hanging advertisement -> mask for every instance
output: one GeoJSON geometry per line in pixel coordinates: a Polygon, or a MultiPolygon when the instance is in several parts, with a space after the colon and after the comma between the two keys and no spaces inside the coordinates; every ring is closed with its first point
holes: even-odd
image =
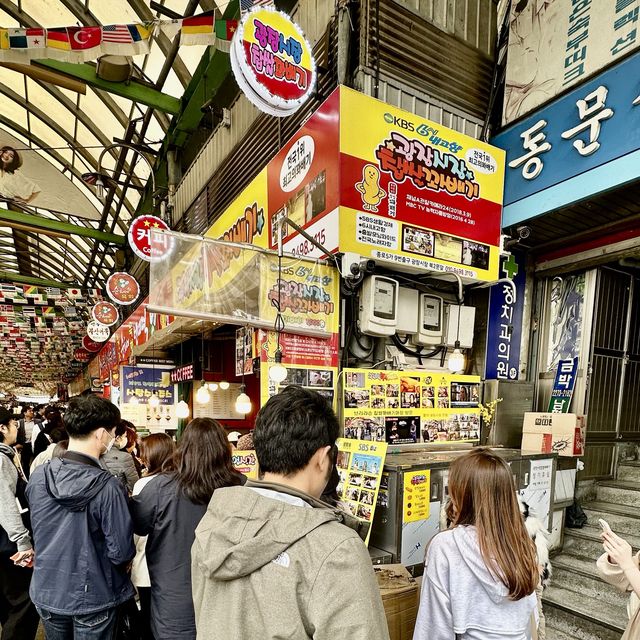
{"type": "Polygon", "coordinates": [[[316,79],[315,62],[311,48],[299,26],[293,22],[288,15],[273,8],[260,7],[245,13],[233,39],[230,52],[231,66],[237,82],[247,98],[261,110],[271,115],[283,117],[296,112],[308,99],[314,90],[316,79]]]}
{"type": "Polygon", "coordinates": [[[469,442],[478,441],[480,437],[480,411],[478,407],[480,388],[480,377],[435,372],[378,370],[372,369],[344,369],[342,412],[344,420],[344,436],[351,439],[386,442],[390,445],[449,442],[469,442]]]}
{"type": "Polygon", "coordinates": [[[109,339],[111,332],[109,326],[95,320],[92,320],[87,323],[87,337],[96,342],[102,343],[109,339]]]}
{"type": "MultiPolygon", "coordinates": [[[[371,524],[373,521],[387,449],[387,444],[382,442],[366,442],[341,438],[337,440],[338,452],[336,466],[341,480],[336,488],[341,500],[351,514],[364,522],[371,524]]],[[[370,531],[370,527],[365,542],[368,546],[370,531]]]]}
{"type": "Polygon", "coordinates": [[[170,372],[159,368],[123,366],[121,378],[122,384],[122,395],[123,403],[129,403],[131,399],[135,397],[141,402],[147,402],[153,393],[157,394],[161,405],[173,405],[175,400],[174,393],[174,386],[170,379],[170,372]]]}
{"type": "Polygon", "coordinates": [[[571,403],[576,382],[578,369],[578,357],[569,359],[559,360],[557,368],[556,375],[549,403],[549,407],[548,411],[551,413],[568,413],[571,403]]]}
{"type": "Polygon", "coordinates": [[[93,306],[91,313],[93,320],[107,327],[109,327],[117,323],[119,319],[119,313],[117,308],[112,303],[104,301],[102,301],[93,306]]]}
{"type": "Polygon", "coordinates": [[[340,251],[350,251],[407,269],[454,272],[465,278],[480,280],[497,280],[505,151],[349,89],[342,87],[340,91],[340,172],[341,180],[340,251]]]}
{"type": "Polygon", "coordinates": [[[255,333],[253,329],[242,327],[236,330],[235,339],[235,375],[238,376],[253,374],[253,366],[255,339],[255,333]]]}
{"type": "Polygon", "coordinates": [[[584,81],[601,69],[637,50],[640,41],[638,37],[638,0],[621,0],[606,2],[555,0],[551,2],[518,2],[511,5],[503,119],[504,124],[519,118],[573,86],[584,81]]]}
{"type": "Polygon", "coordinates": [[[128,238],[129,244],[135,255],[148,262],[152,262],[164,259],[173,249],[173,244],[171,238],[160,233],[156,234],[153,240],[153,250],[151,244],[151,233],[153,230],[168,231],[169,227],[161,218],[151,215],[142,215],[135,218],[131,223],[128,233],[128,238]]]}
{"type": "Polygon", "coordinates": [[[116,272],[107,279],[106,286],[106,291],[109,298],[114,302],[118,304],[125,305],[133,304],[138,298],[140,294],[140,288],[138,283],[134,277],[125,272],[116,272]]]}

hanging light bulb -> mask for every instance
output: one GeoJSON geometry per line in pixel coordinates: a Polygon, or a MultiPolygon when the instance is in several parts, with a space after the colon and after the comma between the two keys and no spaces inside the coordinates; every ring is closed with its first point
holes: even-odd
{"type": "Polygon", "coordinates": [[[104,183],[101,176],[98,174],[95,184],[96,194],[97,199],[102,199],[104,195],[104,183]]]}
{"type": "Polygon", "coordinates": [[[226,381],[221,381],[219,384],[220,389],[224,390],[228,390],[230,386],[230,383],[226,381]]]}
{"type": "Polygon", "coordinates": [[[213,383],[209,383],[208,386],[211,391],[217,391],[219,385],[217,384],[219,383],[211,382],[213,383]]]}
{"type": "Polygon", "coordinates": [[[156,393],[154,392],[150,397],[148,401],[148,405],[153,408],[159,407],[160,403],[160,399],[156,393]]]}
{"type": "Polygon", "coordinates": [[[275,364],[271,365],[269,369],[269,379],[276,383],[280,383],[284,381],[287,377],[288,373],[286,368],[282,364],[282,352],[278,349],[275,354],[275,364]]]}
{"type": "Polygon", "coordinates": [[[202,383],[196,394],[196,401],[200,404],[207,404],[210,400],[210,394],[206,383],[203,380],[202,383]]]}
{"type": "Polygon", "coordinates": [[[177,403],[176,410],[176,416],[180,419],[185,419],[189,417],[190,413],[189,405],[182,398],[178,404],[177,403]]]}
{"type": "Polygon", "coordinates": [[[134,396],[130,399],[129,404],[131,404],[135,405],[139,404],[139,399],[135,396],[134,396]]]}
{"type": "Polygon", "coordinates": [[[465,366],[465,357],[460,348],[459,341],[456,341],[454,351],[448,356],[448,368],[452,373],[456,373],[463,370],[465,366]]]}
{"type": "Polygon", "coordinates": [[[245,415],[251,412],[252,406],[251,399],[246,393],[246,387],[243,383],[240,388],[240,393],[236,399],[235,406],[235,410],[237,413],[245,415]]]}

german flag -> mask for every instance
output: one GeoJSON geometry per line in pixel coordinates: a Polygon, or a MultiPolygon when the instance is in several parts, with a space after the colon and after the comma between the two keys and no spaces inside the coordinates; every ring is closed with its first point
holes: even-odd
{"type": "Polygon", "coordinates": [[[65,51],[71,51],[71,46],[68,32],[66,27],[62,27],[60,28],[50,28],[46,30],[46,41],[47,47],[65,51]]]}
{"type": "Polygon", "coordinates": [[[193,17],[183,18],[181,30],[181,44],[186,45],[196,45],[201,44],[210,45],[215,43],[215,35],[214,28],[215,20],[213,10],[193,17]]]}

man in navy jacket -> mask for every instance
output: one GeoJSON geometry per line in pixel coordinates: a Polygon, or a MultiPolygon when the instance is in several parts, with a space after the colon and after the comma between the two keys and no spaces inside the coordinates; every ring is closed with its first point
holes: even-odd
{"type": "Polygon", "coordinates": [[[72,398],[63,418],[69,436],[68,452],[37,468],[31,476],[26,493],[30,507],[35,549],[35,565],[30,594],[43,622],[48,640],[92,639],[111,639],[114,633],[117,607],[134,596],[134,590],[127,573],[127,566],[134,556],[133,529],[128,508],[126,491],[118,480],[100,466],[98,458],[113,446],[115,428],[121,418],[118,407],[103,399],[93,395],[72,398]]]}

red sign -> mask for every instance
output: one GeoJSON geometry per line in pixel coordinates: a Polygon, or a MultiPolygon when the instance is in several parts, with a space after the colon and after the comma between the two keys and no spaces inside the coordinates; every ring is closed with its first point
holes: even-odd
{"type": "Polygon", "coordinates": [[[82,348],[76,348],[73,353],[73,356],[76,361],[83,363],[87,363],[91,359],[91,355],[86,349],[82,348]]]}
{"type": "Polygon", "coordinates": [[[123,305],[129,305],[136,301],[140,293],[140,288],[135,278],[129,274],[122,272],[116,272],[109,277],[106,283],[106,291],[109,298],[115,303],[123,305]]]}
{"type": "Polygon", "coordinates": [[[118,309],[111,303],[102,301],[93,306],[92,312],[92,316],[95,321],[107,326],[112,326],[118,321],[119,317],[118,309]]]}
{"type": "Polygon", "coordinates": [[[87,335],[83,339],[82,346],[88,351],[92,353],[96,353],[101,349],[103,345],[101,342],[97,342],[93,340],[87,335]]]}
{"type": "Polygon", "coordinates": [[[173,239],[163,234],[155,234],[152,241],[151,234],[152,231],[170,231],[168,225],[161,219],[152,215],[142,215],[133,220],[128,232],[128,237],[129,243],[132,249],[137,256],[146,261],[151,262],[160,260],[166,256],[172,249],[174,243],[173,239]]]}

